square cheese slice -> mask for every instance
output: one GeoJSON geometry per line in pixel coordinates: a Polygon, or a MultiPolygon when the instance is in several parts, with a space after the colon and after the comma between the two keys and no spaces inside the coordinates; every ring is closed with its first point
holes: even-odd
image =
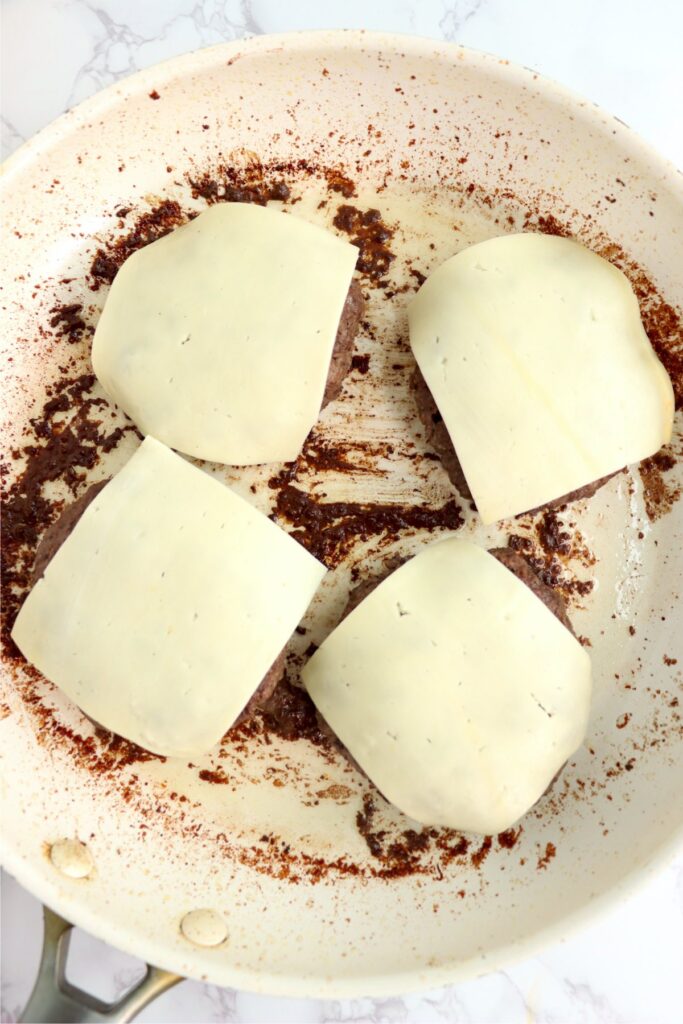
{"type": "Polygon", "coordinates": [[[445,423],[480,514],[486,524],[541,506],[655,453],[671,437],[674,411],[673,387],[642,326],[637,299],[625,275],[607,261],[570,239],[531,233],[499,237],[474,245],[450,258],[431,274],[409,307],[410,342],[417,361],[445,423]]]}
{"type": "Polygon", "coordinates": [[[207,460],[238,465],[294,460],[319,414],[338,325],[358,255],[358,248],[300,217],[248,204],[223,203],[213,206],[188,223],[133,254],[117,273],[96,330],[92,352],[94,370],[104,389],[141,429],[177,450],[207,460]]]}
{"type": "Polygon", "coordinates": [[[304,667],[303,680],[316,706],[362,768],[387,799],[419,822],[486,834],[499,832],[510,826],[538,800],[558,770],[580,745],[586,731],[591,691],[590,660],[585,650],[533,592],[490,554],[469,542],[452,538],[429,546],[382,582],[338,626],[304,667]]]}
{"type": "Polygon", "coordinates": [[[24,602],[11,635],[24,656],[98,723],[158,754],[193,757],[207,752],[233,723],[286,643],[306,610],[326,570],[295,541],[235,493],[149,436],[128,462],[90,504],[24,602]]]}

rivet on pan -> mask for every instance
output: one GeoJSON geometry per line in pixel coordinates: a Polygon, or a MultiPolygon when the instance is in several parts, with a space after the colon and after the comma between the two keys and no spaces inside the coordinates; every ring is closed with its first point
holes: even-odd
{"type": "Polygon", "coordinates": [[[87,846],[79,840],[71,839],[61,839],[50,846],[50,859],[54,867],[64,876],[77,879],[85,878],[91,874],[94,868],[94,862],[91,854],[87,846]]]}
{"type": "Polygon", "coordinates": [[[218,946],[226,940],[228,932],[227,926],[220,914],[210,909],[197,909],[186,914],[181,920],[180,927],[182,934],[189,941],[199,946],[208,947],[218,946]]]}

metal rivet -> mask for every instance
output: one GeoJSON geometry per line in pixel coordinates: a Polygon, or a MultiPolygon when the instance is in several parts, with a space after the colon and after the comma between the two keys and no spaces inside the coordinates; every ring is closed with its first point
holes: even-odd
{"type": "Polygon", "coordinates": [[[77,879],[86,878],[93,872],[94,862],[91,854],[87,846],[79,840],[71,839],[61,839],[50,846],[50,859],[54,867],[64,876],[77,879]]]}
{"type": "Polygon", "coordinates": [[[218,946],[226,940],[228,933],[227,925],[220,914],[210,909],[197,909],[186,914],[181,920],[180,927],[182,934],[189,941],[199,946],[208,947],[218,946]]]}

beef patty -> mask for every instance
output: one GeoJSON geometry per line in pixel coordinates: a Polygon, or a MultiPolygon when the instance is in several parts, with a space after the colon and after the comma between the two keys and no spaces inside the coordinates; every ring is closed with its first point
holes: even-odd
{"type": "Polygon", "coordinates": [[[323,408],[338,397],[341,391],[343,381],[349,372],[351,367],[354,344],[364,309],[364,301],[360,285],[354,278],[351,283],[342,312],[332,353],[330,365],[321,408],[323,408]]]}
{"type": "MultiPolygon", "coordinates": [[[[86,510],[109,480],[106,479],[90,487],[75,501],[64,509],[59,518],[47,528],[37,549],[32,572],[31,584],[34,585],[44,574],[51,560],[71,533],[86,510]]],[[[285,649],[283,649],[259,684],[249,701],[233,724],[239,724],[251,716],[256,710],[260,709],[271,696],[284,674],[285,664],[285,649]]]]}
{"type": "MultiPolygon", "coordinates": [[[[551,588],[541,580],[524,556],[510,548],[493,548],[488,551],[533,592],[571,633],[575,634],[567,613],[566,604],[562,595],[551,588]]],[[[373,590],[407,560],[396,556],[388,561],[381,573],[371,579],[362,581],[351,590],[342,615],[342,620],[348,616],[373,590]]]]}
{"type": "MultiPolygon", "coordinates": [[[[508,548],[488,549],[491,554],[528,587],[572,634],[576,636],[567,613],[566,604],[562,596],[544,583],[521,554],[508,548]]],[[[380,574],[373,578],[360,582],[351,590],[340,621],[347,617],[375,588],[404,563],[406,559],[397,557],[388,561],[380,574]]],[[[335,735],[320,713],[316,710],[320,730],[333,740],[346,758],[362,775],[367,777],[365,772],[347,749],[335,735]]],[[[564,769],[564,764],[551,780],[543,795],[550,792],[564,769]]]]}
{"type": "MultiPolygon", "coordinates": [[[[425,428],[427,443],[439,457],[452,483],[463,498],[473,501],[473,497],[467,482],[452,441],[429,388],[419,368],[416,367],[411,378],[419,417],[425,428]]],[[[555,508],[580,499],[592,497],[614,474],[610,474],[545,504],[542,508],[555,508]]]]}

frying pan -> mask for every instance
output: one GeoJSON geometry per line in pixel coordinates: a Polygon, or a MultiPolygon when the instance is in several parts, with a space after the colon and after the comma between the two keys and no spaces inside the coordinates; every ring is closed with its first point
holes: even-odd
{"type": "MultiPolygon", "coordinates": [[[[593,658],[595,691],[587,739],[551,791],[514,831],[485,839],[420,829],[386,804],[339,754],[301,727],[293,740],[271,721],[229,737],[200,763],[150,759],[96,729],[61,694],[8,653],[3,674],[2,762],[3,864],[61,918],[155,965],[140,1000],[182,975],[268,993],[329,996],[379,995],[472,978],[557,938],[656,867],[676,847],[683,825],[680,614],[677,609],[682,577],[681,416],[673,444],[658,460],[620,473],[592,498],[553,517],[527,516],[486,529],[454,494],[440,465],[425,446],[411,396],[405,308],[421,276],[464,245],[510,230],[568,231],[624,268],[636,286],[648,330],[680,390],[683,239],[683,191],[680,176],[618,121],[537,74],[491,56],[432,41],[359,32],[322,32],[255,38],[189,54],[127,79],[71,111],[22,148],[5,166],[2,193],[5,232],[2,414],[6,441],[8,506],[15,517],[36,515],[35,535],[65,499],[121,467],[139,440],[87,378],[90,333],[118,258],[159,231],[238,187],[259,199],[277,182],[287,210],[348,233],[362,246],[361,275],[368,311],[342,398],[325,410],[297,466],[235,469],[206,465],[325,558],[332,569],[291,647],[289,677],[337,620],[351,584],[433,539],[456,532],[486,546],[516,543],[568,598],[573,623],[593,658]],[[35,492],[47,505],[22,510],[20,476],[42,446],[63,447],[79,428],[82,443],[70,466],[35,492]]],[[[64,964],[54,944],[69,926],[49,913],[46,979],[64,964]]],[[[80,1019],[79,995],[67,992],[59,1009],[32,1009],[47,1019],[80,1019]]],[[[93,1008],[90,1019],[115,1019],[134,1010],[93,1008]]]]}

